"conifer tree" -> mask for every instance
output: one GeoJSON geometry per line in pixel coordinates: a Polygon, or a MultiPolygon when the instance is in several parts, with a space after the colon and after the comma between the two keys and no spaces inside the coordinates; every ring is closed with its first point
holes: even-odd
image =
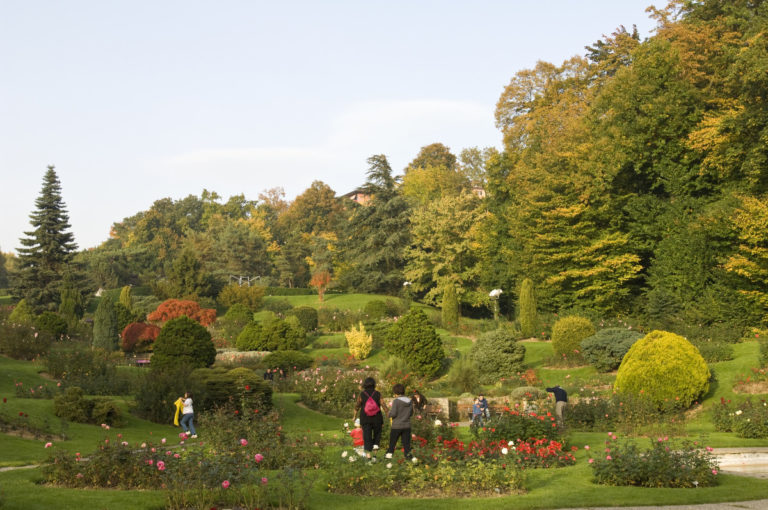
{"type": "Polygon", "coordinates": [[[132,291],[131,286],[127,285],[129,286],[124,286],[121,290],[119,298],[119,303],[122,304],[130,312],[133,308],[133,302],[132,291]]]}
{"type": "Polygon", "coordinates": [[[60,300],[60,292],[64,274],[77,247],[72,233],[68,231],[70,227],[68,216],[61,195],[61,186],[53,166],[49,166],[44,178],[41,192],[35,203],[36,209],[29,217],[33,230],[24,233],[27,237],[19,239],[23,247],[18,249],[19,259],[19,269],[14,280],[13,291],[16,296],[23,298],[34,308],[55,310],[60,300]]]}
{"type": "Polygon", "coordinates": [[[538,325],[537,307],[536,303],[535,292],[532,280],[529,278],[525,278],[522,283],[519,298],[519,306],[520,314],[519,319],[523,337],[528,338],[536,336],[538,325]]]}
{"type": "Polygon", "coordinates": [[[117,350],[119,343],[118,319],[114,304],[108,297],[102,297],[94,315],[93,334],[93,347],[111,351],[117,350]]]}
{"type": "Polygon", "coordinates": [[[442,305],[442,320],[444,328],[451,330],[455,330],[458,326],[460,314],[460,310],[455,287],[452,283],[448,283],[445,287],[443,294],[442,305]]]}

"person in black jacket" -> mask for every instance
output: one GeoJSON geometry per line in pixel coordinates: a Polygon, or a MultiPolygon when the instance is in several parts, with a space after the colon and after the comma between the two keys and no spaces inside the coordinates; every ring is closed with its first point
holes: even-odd
{"type": "Polygon", "coordinates": [[[380,445],[383,424],[383,420],[381,396],[380,392],[376,390],[376,382],[372,377],[368,377],[363,381],[362,390],[357,399],[355,409],[356,418],[359,419],[360,424],[363,431],[364,451],[368,459],[372,459],[374,450],[378,450],[380,445]],[[378,408],[374,414],[368,414],[373,411],[366,405],[369,399],[373,400],[378,408]]]}
{"type": "Polygon", "coordinates": [[[558,426],[562,428],[564,425],[564,415],[567,405],[567,392],[559,385],[550,388],[546,388],[546,391],[554,394],[556,402],[555,411],[558,426]]]}

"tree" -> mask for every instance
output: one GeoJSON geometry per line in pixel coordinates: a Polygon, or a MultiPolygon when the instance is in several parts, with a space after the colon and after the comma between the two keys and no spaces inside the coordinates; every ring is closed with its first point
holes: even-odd
{"type": "Polygon", "coordinates": [[[426,168],[430,166],[444,168],[452,171],[456,169],[456,156],[451,153],[449,148],[441,143],[435,143],[422,147],[417,155],[406,169],[406,174],[414,169],[421,168],[426,168]]]}
{"type": "Polygon", "coordinates": [[[216,290],[212,275],[206,271],[194,250],[186,247],[173,261],[166,273],[166,281],[157,282],[153,287],[155,294],[162,298],[195,298],[205,296],[216,296],[216,290]]]}
{"type": "Polygon", "coordinates": [[[7,288],[9,284],[8,273],[6,265],[6,258],[5,254],[0,251],[0,288],[7,288]]]}
{"type": "Polygon", "coordinates": [[[94,315],[93,332],[93,347],[108,351],[114,351],[118,349],[119,343],[119,329],[117,313],[113,303],[109,297],[102,297],[94,315]]]}
{"type": "Polygon", "coordinates": [[[133,302],[132,291],[131,286],[124,286],[121,290],[119,297],[119,303],[123,305],[127,310],[132,311],[133,307],[133,302]]]}
{"type": "Polygon", "coordinates": [[[441,367],[441,363],[445,356],[441,339],[423,311],[413,308],[388,329],[386,347],[389,353],[404,360],[410,369],[422,376],[431,377],[437,374],[441,367]]]}
{"type": "Polygon", "coordinates": [[[18,271],[14,279],[13,291],[16,296],[25,298],[30,305],[37,309],[55,310],[58,306],[63,275],[77,247],[72,233],[68,231],[70,227],[68,216],[61,194],[61,186],[53,166],[49,166],[44,178],[41,192],[35,203],[36,209],[30,216],[32,231],[25,232],[26,237],[20,240],[23,247],[18,249],[19,259],[18,271]]]}
{"type": "Polygon", "coordinates": [[[538,329],[538,315],[536,301],[535,291],[533,283],[530,278],[525,278],[522,283],[519,298],[519,320],[523,337],[527,338],[536,337],[538,329]]]}
{"type": "Polygon", "coordinates": [[[454,285],[449,283],[446,286],[443,292],[441,308],[443,327],[452,331],[458,329],[460,314],[460,308],[454,285]]]}
{"type": "Polygon", "coordinates": [[[321,270],[312,275],[310,282],[310,286],[317,288],[318,296],[320,302],[323,302],[324,294],[326,289],[328,285],[332,280],[331,275],[327,270],[321,270]]]}

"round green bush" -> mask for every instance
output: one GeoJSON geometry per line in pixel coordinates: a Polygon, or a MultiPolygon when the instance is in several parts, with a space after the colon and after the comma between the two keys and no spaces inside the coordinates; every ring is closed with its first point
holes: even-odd
{"type": "Polygon", "coordinates": [[[241,303],[236,303],[229,307],[229,308],[222,318],[234,324],[245,325],[253,320],[253,312],[245,305],[241,303]]]}
{"type": "Polygon", "coordinates": [[[39,331],[49,333],[53,338],[58,339],[67,334],[68,328],[67,321],[62,317],[56,313],[49,311],[44,312],[35,319],[35,326],[39,331]]]}
{"type": "Polygon", "coordinates": [[[500,329],[484,333],[478,337],[471,350],[470,356],[478,367],[482,367],[480,374],[480,381],[484,384],[490,384],[515,374],[523,367],[523,362],[526,351],[524,345],[515,341],[516,339],[510,331],[500,329]]]}
{"type": "Polygon", "coordinates": [[[298,319],[300,327],[306,332],[312,332],[316,330],[318,326],[318,313],[315,308],[307,306],[301,306],[293,309],[288,312],[288,315],[295,317],[298,319]]]}
{"type": "Polygon", "coordinates": [[[553,326],[551,338],[553,348],[557,356],[579,356],[582,341],[587,338],[595,334],[595,328],[590,320],[582,317],[574,316],[569,316],[558,320],[553,326]]]}
{"type": "Polygon", "coordinates": [[[370,320],[379,320],[383,318],[387,315],[387,305],[385,301],[381,300],[374,300],[367,302],[364,308],[364,312],[370,320]]]}
{"type": "Polygon", "coordinates": [[[389,328],[387,339],[387,350],[393,355],[403,358],[411,370],[420,375],[430,377],[436,375],[439,371],[445,356],[441,339],[425,314],[419,309],[413,308],[389,328]]]}
{"type": "Polygon", "coordinates": [[[709,387],[710,371],[698,350],[686,339],[673,333],[658,330],[650,333],[635,343],[626,354],[619,368],[614,387],[617,392],[644,396],[660,407],[666,406],[670,403],[687,408],[703,394],[707,392],[709,387]]]}
{"type": "Polygon", "coordinates": [[[240,351],[251,351],[258,350],[257,347],[259,345],[261,334],[261,324],[253,322],[244,327],[242,331],[238,335],[236,339],[236,348],[240,351]]]}
{"type": "Polygon", "coordinates": [[[586,359],[600,372],[608,372],[618,368],[624,356],[632,345],[644,335],[634,330],[630,330],[625,328],[608,328],[599,331],[581,342],[581,350],[586,359]]]}
{"type": "Polygon", "coordinates": [[[190,378],[196,380],[202,387],[194,397],[195,406],[201,410],[207,410],[224,405],[231,405],[243,412],[253,413],[253,409],[263,410],[270,409],[272,405],[272,387],[252,370],[244,367],[239,367],[228,370],[224,368],[196,369],[190,374],[190,378]]]}
{"type": "Polygon", "coordinates": [[[300,351],[292,350],[285,350],[271,353],[263,358],[262,362],[265,367],[272,369],[281,369],[285,373],[304,370],[310,367],[314,361],[311,356],[300,351]]]}
{"type": "Polygon", "coordinates": [[[281,298],[276,299],[272,299],[266,300],[262,307],[263,311],[264,310],[270,311],[279,315],[283,316],[294,307],[287,299],[281,298]]]}
{"type": "Polygon", "coordinates": [[[172,366],[187,365],[194,367],[208,367],[214,363],[216,355],[216,349],[212,341],[211,335],[206,328],[196,321],[185,316],[166,321],[155,341],[150,365],[152,369],[165,369],[172,366]]]}

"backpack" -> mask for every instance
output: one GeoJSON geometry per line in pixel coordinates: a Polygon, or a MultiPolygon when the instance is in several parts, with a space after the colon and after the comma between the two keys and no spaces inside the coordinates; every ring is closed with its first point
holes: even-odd
{"type": "Polygon", "coordinates": [[[363,392],[368,396],[368,398],[365,403],[363,410],[367,416],[375,416],[380,411],[380,407],[372,397],[372,396],[367,394],[367,392],[363,392]]]}

